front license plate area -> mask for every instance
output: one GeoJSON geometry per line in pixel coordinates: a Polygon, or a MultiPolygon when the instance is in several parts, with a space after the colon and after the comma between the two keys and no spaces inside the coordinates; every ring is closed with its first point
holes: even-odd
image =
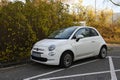
{"type": "Polygon", "coordinates": [[[33,50],[32,55],[36,57],[41,57],[41,53],[40,52],[36,52],[34,51],[33,50]]]}

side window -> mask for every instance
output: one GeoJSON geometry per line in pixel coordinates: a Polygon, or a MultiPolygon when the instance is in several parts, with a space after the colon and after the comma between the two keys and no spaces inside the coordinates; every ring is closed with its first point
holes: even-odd
{"type": "Polygon", "coordinates": [[[89,28],[86,28],[85,35],[85,37],[90,37],[90,32],[89,28]]]}
{"type": "Polygon", "coordinates": [[[79,29],[75,34],[73,37],[73,40],[76,36],[80,35],[83,35],[85,37],[89,37],[89,29],[85,28],[81,28],[83,29],[79,29]]]}
{"type": "Polygon", "coordinates": [[[83,35],[83,37],[85,33],[85,29],[81,29],[77,31],[74,36],[75,36],[75,37],[79,35],[83,35]]]}
{"type": "Polygon", "coordinates": [[[94,29],[90,28],[90,36],[98,36],[98,34],[94,29]]]}

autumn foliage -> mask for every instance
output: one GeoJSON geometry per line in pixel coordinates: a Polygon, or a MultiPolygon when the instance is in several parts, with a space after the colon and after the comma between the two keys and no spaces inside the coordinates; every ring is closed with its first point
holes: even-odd
{"type": "Polygon", "coordinates": [[[71,15],[68,14],[67,9],[67,5],[64,5],[60,2],[51,2],[53,1],[48,2],[40,0],[37,2],[39,0],[32,0],[34,1],[26,0],[26,3],[21,2],[19,1],[13,2],[9,2],[7,5],[3,6],[0,7],[0,37],[1,35],[0,42],[0,62],[13,61],[18,61],[25,58],[29,57],[31,48],[35,42],[44,38],[50,33],[59,28],[67,27],[72,25],[72,19],[71,15]]]}
{"type": "Polygon", "coordinates": [[[72,10],[72,13],[69,6],[70,5],[64,4],[59,1],[54,2],[53,0],[50,1],[46,0],[26,0],[26,2],[25,3],[20,1],[10,2],[5,2],[0,4],[0,38],[0,63],[4,62],[13,61],[20,61],[20,60],[29,58],[30,54],[30,51],[32,47],[35,42],[40,40],[48,36],[49,34],[50,33],[57,29],[67,27],[74,25],[80,25],[78,24],[74,24],[74,22],[85,21],[86,21],[88,26],[93,26],[97,28],[105,39],[108,41],[110,41],[115,40],[119,42],[120,38],[120,19],[115,23],[111,22],[111,20],[112,12],[109,10],[104,10],[98,11],[97,16],[94,12],[93,8],[87,7],[80,5],[77,7],[73,7],[76,8],[80,11],[75,12],[77,11],[72,10]]]}

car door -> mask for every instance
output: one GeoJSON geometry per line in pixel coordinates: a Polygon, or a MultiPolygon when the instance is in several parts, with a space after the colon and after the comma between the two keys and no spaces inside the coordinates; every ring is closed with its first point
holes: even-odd
{"type": "Polygon", "coordinates": [[[92,45],[91,46],[92,49],[94,54],[99,54],[97,53],[99,50],[100,41],[99,43],[100,37],[96,30],[92,28],[89,28],[90,32],[90,37],[92,45]]]}
{"type": "Polygon", "coordinates": [[[73,48],[74,48],[76,53],[75,54],[76,59],[82,58],[85,57],[92,55],[93,50],[92,50],[91,46],[92,44],[91,40],[89,36],[89,29],[85,28],[82,28],[78,30],[74,35],[72,39],[73,42],[72,43],[73,48]],[[75,37],[78,35],[83,35],[84,37],[78,41],[76,41],[75,37]]]}

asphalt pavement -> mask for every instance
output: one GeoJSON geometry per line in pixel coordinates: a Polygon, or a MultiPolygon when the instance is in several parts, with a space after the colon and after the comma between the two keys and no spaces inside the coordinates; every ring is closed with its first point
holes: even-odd
{"type": "Polygon", "coordinates": [[[70,68],[61,68],[58,66],[50,66],[37,63],[33,62],[33,63],[19,65],[6,68],[0,68],[0,80],[120,80],[120,45],[109,45],[108,57],[105,59],[100,59],[93,57],[85,59],[80,60],[75,62],[70,68]]]}

